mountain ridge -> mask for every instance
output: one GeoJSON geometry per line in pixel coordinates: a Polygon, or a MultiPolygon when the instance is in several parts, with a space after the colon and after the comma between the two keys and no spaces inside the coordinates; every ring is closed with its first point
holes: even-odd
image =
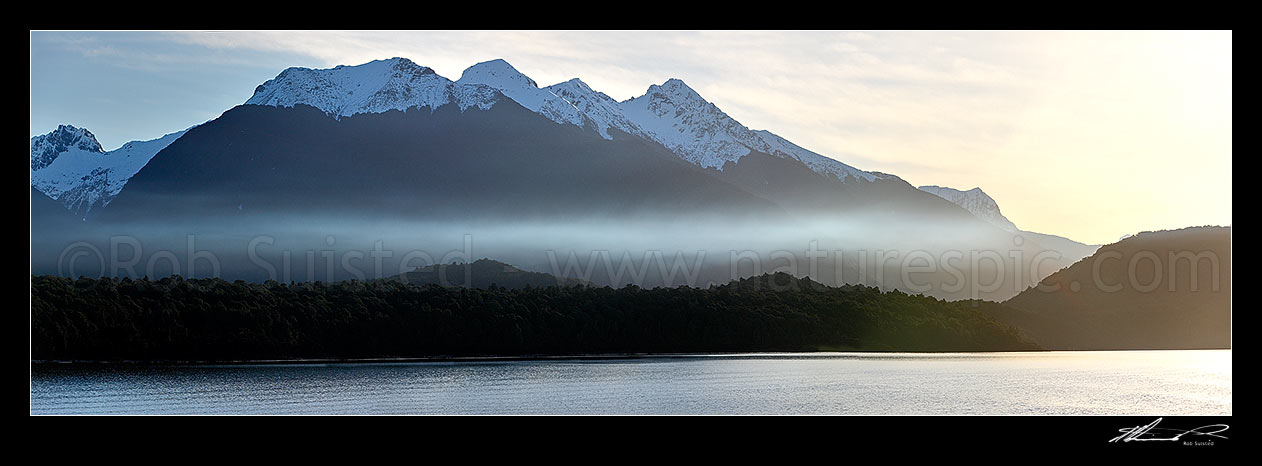
{"type": "Polygon", "coordinates": [[[31,138],[32,165],[31,176],[31,187],[55,200],[77,216],[83,217],[97,209],[107,206],[122,190],[130,179],[159,152],[184,134],[187,130],[177,131],[152,140],[130,141],[111,151],[105,151],[89,130],[62,124],[52,132],[31,138]]]}
{"type": "Polygon", "coordinates": [[[934,185],[919,186],[918,189],[935,195],[951,202],[963,208],[976,216],[1004,230],[1025,236],[1029,239],[1049,249],[1060,252],[1075,259],[1090,256],[1098,249],[1101,245],[1089,245],[1061,236],[1022,230],[1003,215],[996,201],[979,187],[975,187],[967,191],[963,191],[952,188],[934,185]]]}
{"type": "Polygon", "coordinates": [[[1016,232],[1020,230],[1017,226],[1002,214],[996,201],[979,187],[964,191],[952,188],[934,185],[918,186],[918,189],[936,195],[964,208],[975,215],[1007,231],[1016,232]]]}
{"type": "Polygon", "coordinates": [[[104,149],[91,132],[86,129],[63,124],[49,133],[31,138],[31,171],[37,171],[43,169],[54,162],[58,156],[72,149],[77,149],[81,151],[97,153],[105,153],[104,149]]]}
{"type": "Polygon", "coordinates": [[[453,81],[405,58],[396,57],[358,65],[319,69],[292,67],[259,86],[245,104],[291,107],[299,103],[311,105],[339,118],[360,113],[378,113],[391,110],[406,110],[413,107],[434,109],[448,103],[457,103],[462,110],[475,106],[485,110],[505,97],[555,122],[583,127],[590,124],[604,139],[610,139],[609,129],[613,128],[660,143],[685,160],[702,167],[721,169],[727,161],[734,161],[755,150],[781,157],[799,160],[816,172],[831,174],[844,182],[850,177],[870,181],[893,176],[863,171],[800,147],[765,130],[752,130],[740,124],[679,79],[671,78],[660,85],[650,85],[644,95],[619,102],[593,89],[577,78],[543,87],[502,59],[481,62],[467,68],[458,80],[453,81]]]}

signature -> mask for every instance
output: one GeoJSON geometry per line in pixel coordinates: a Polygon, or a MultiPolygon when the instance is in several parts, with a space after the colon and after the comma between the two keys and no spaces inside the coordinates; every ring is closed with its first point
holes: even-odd
{"type": "Polygon", "coordinates": [[[1145,441],[1179,441],[1185,436],[1205,436],[1226,439],[1227,437],[1218,434],[1230,428],[1225,424],[1214,424],[1185,430],[1155,427],[1161,422],[1163,418],[1159,418],[1146,425],[1118,429],[1122,434],[1110,440],[1110,443],[1118,442],[1145,441]],[[1165,434],[1167,437],[1160,436],[1165,434]]]}

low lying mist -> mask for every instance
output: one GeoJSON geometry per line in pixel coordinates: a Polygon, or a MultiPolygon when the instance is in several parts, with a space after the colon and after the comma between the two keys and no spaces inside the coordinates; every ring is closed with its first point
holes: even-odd
{"type": "Polygon", "coordinates": [[[32,232],[32,274],[158,278],[171,275],[262,282],[369,280],[387,278],[425,266],[490,258],[527,270],[588,281],[599,286],[707,286],[764,273],[782,272],[832,285],[859,284],[947,298],[1004,299],[1036,284],[1038,280],[1079,259],[1051,251],[1028,239],[974,222],[904,222],[880,212],[827,221],[733,220],[712,216],[649,218],[616,221],[608,218],[576,218],[553,221],[532,221],[481,219],[420,222],[346,216],[242,215],[214,220],[191,218],[149,223],[87,224],[32,232]]]}

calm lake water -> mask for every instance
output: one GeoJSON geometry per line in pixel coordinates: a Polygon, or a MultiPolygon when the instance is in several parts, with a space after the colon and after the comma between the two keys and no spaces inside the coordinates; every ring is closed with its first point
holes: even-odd
{"type": "Polygon", "coordinates": [[[31,414],[731,414],[1174,415],[1232,415],[1231,351],[1152,351],[934,354],[879,353],[748,354],[584,360],[185,366],[40,364],[31,367],[31,414]]]}

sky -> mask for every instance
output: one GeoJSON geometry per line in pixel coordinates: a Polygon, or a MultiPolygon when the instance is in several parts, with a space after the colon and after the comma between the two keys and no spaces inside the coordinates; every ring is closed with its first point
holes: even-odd
{"type": "Polygon", "coordinates": [[[642,95],[649,86],[677,77],[745,126],[771,131],[803,147],[861,169],[895,174],[914,185],[939,185],[964,190],[979,187],[996,200],[1004,215],[1024,230],[1061,235],[1090,244],[1104,244],[1141,231],[1231,224],[1232,78],[1232,31],[188,31],[31,31],[31,136],[68,124],[90,129],[108,151],[132,140],[148,140],[211,120],[250,97],[255,87],[291,66],[325,68],[399,56],[408,58],[453,80],[474,63],[501,57],[543,86],[577,77],[619,101],[642,95]]]}

